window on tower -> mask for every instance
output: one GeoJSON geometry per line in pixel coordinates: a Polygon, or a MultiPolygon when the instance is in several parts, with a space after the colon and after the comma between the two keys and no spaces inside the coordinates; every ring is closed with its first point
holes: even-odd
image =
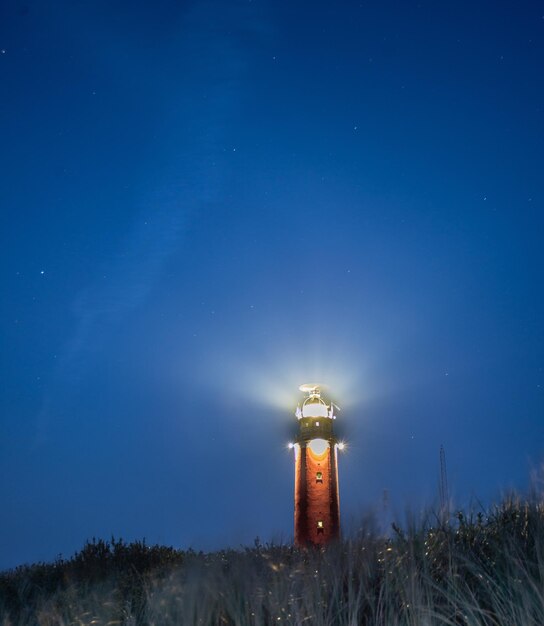
{"type": "Polygon", "coordinates": [[[316,483],[323,483],[323,476],[322,472],[318,471],[316,474],[316,483]]]}
{"type": "Polygon", "coordinates": [[[317,520],[317,533],[319,534],[324,533],[324,526],[323,521],[319,520],[318,522],[317,520]]]}

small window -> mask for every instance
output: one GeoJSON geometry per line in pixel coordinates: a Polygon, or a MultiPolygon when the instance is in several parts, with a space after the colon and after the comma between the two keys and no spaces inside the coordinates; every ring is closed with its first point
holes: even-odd
{"type": "Polygon", "coordinates": [[[321,471],[318,471],[316,474],[316,483],[323,483],[323,475],[321,471]]]}
{"type": "Polygon", "coordinates": [[[324,526],[323,521],[319,520],[321,521],[317,521],[317,533],[324,533],[324,526]]]}
{"type": "Polygon", "coordinates": [[[315,424],[316,427],[319,427],[319,421],[316,421],[315,424]]]}

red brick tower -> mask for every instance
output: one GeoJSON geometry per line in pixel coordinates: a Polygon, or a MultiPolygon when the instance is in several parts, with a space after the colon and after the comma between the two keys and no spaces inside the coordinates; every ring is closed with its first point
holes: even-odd
{"type": "Polygon", "coordinates": [[[295,543],[300,546],[315,545],[323,545],[340,536],[338,474],[337,467],[337,450],[344,445],[338,443],[333,433],[334,409],[333,405],[328,406],[321,397],[320,387],[316,384],[304,384],[299,389],[308,394],[302,405],[297,408],[296,415],[298,419],[299,431],[296,441],[292,446],[295,451],[295,543]]]}

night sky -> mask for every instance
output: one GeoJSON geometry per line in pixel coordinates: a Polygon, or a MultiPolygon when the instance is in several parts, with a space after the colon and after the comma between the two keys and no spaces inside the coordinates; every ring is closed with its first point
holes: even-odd
{"type": "Polygon", "coordinates": [[[322,381],[339,407],[337,429],[349,444],[340,457],[340,497],[344,529],[373,509],[379,517],[437,503],[440,444],[445,447],[451,496],[455,506],[492,502],[508,488],[525,489],[544,456],[544,5],[541,1],[391,2],[174,1],[1,2],[0,9],[0,207],[1,211],[0,568],[74,553],[91,537],[121,537],[205,550],[271,540],[293,539],[293,459],[285,444],[294,436],[300,383],[322,381]]]}

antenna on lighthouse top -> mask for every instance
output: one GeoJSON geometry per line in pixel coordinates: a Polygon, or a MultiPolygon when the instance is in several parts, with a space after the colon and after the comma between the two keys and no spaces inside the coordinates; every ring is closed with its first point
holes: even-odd
{"type": "Polygon", "coordinates": [[[300,385],[299,390],[305,393],[307,393],[311,396],[315,396],[320,397],[321,389],[325,386],[317,383],[308,383],[300,385]]]}

